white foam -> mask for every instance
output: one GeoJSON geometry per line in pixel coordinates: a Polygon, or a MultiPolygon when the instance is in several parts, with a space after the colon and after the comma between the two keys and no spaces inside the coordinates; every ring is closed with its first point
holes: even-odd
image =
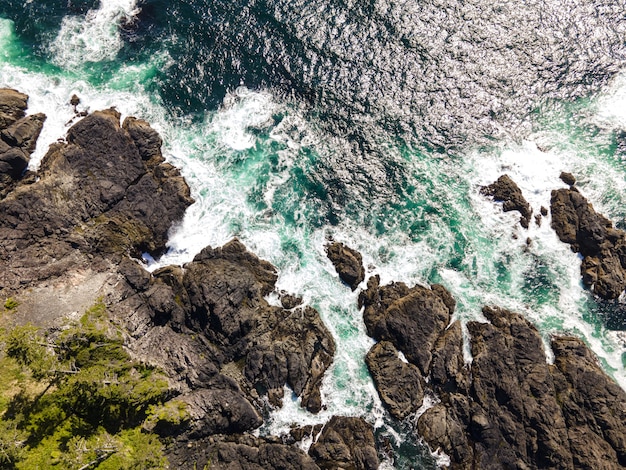
{"type": "Polygon", "coordinates": [[[222,106],[220,112],[213,114],[210,119],[210,130],[215,133],[220,141],[225,145],[234,150],[243,150],[253,147],[256,142],[255,136],[249,132],[251,128],[259,130],[269,127],[272,123],[272,115],[279,109],[279,105],[268,92],[256,92],[240,85],[234,92],[227,93],[222,106]]]}
{"type": "Polygon", "coordinates": [[[99,9],[89,10],[85,16],[65,16],[62,21],[61,27],[57,37],[49,44],[49,51],[53,63],[68,70],[77,68],[88,62],[98,62],[114,60],[123,44],[119,31],[120,22],[124,19],[129,19],[138,13],[135,0],[102,0],[99,9]]]}
{"type": "Polygon", "coordinates": [[[595,114],[594,118],[597,123],[604,126],[612,128],[626,129],[626,71],[623,71],[614,78],[610,85],[603,90],[599,96],[595,104],[595,114]]]}

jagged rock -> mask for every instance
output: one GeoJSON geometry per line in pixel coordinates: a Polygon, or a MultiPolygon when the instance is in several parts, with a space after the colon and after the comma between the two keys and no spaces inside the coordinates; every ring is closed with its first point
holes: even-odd
{"type": "MultiPolygon", "coordinates": [[[[270,306],[264,297],[274,290],[277,277],[275,267],[252,254],[236,239],[219,248],[205,248],[183,269],[173,266],[162,268],[154,272],[147,285],[145,277],[136,271],[136,265],[121,263],[127,287],[119,303],[111,301],[118,316],[127,320],[126,328],[137,339],[128,346],[138,354],[164,369],[180,384],[182,393],[208,398],[211,404],[214,396],[207,392],[198,395],[198,390],[215,389],[213,383],[218,373],[232,377],[238,390],[229,392],[250,403],[259,412],[264,411],[261,396],[267,396],[273,406],[281,406],[285,384],[290,387],[309,411],[317,412],[322,408],[320,388],[324,373],[332,362],[335,350],[334,341],[315,310],[310,307],[287,309],[270,306]],[[134,311],[133,317],[123,316],[126,311],[134,311]],[[192,371],[180,364],[194,364],[192,371]],[[167,348],[158,348],[159,344],[168,344],[167,348]]],[[[211,405],[206,418],[193,423],[198,434],[217,432],[242,432],[256,428],[260,423],[240,412],[241,422],[228,422],[228,427],[215,427],[227,411],[211,405]]]]}
{"type": "Polygon", "coordinates": [[[433,347],[432,360],[430,372],[431,383],[434,390],[438,393],[467,393],[470,383],[469,370],[465,363],[462,352],[463,348],[463,339],[461,325],[459,321],[454,321],[439,337],[433,347]]]}
{"type": "Polygon", "coordinates": [[[257,438],[246,435],[235,435],[231,436],[217,435],[209,438],[186,440],[181,438],[169,445],[166,451],[170,465],[174,468],[182,470],[193,470],[206,468],[219,469],[262,470],[270,469],[283,470],[319,470],[319,468],[310,457],[298,448],[265,438],[257,438]]]}
{"type": "Polygon", "coordinates": [[[551,199],[552,227],[556,232],[561,241],[570,244],[573,251],[578,252],[584,257],[581,266],[583,282],[592,288],[595,294],[605,299],[617,299],[626,287],[626,232],[613,228],[612,222],[600,214],[596,213],[591,204],[575,189],[560,189],[552,192],[551,199]]]}
{"type": "Polygon", "coordinates": [[[440,295],[442,291],[439,287],[433,290],[420,286],[416,286],[410,289],[403,283],[393,283],[389,285],[379,287],[379,276],[373,276],[368,281],[368,288],[359,296],[359,307],[364,306],[364,318],[368,334],[379,341],[389,341],[406,356],[407,360],[418,367],[426,375],[432,358],[431,350],[440,333],[449,325],[451,313],[445,302],[451,303],[448,297],[440,295]]]}
{"type": "Polygon", "coordinates": [[[149,123],[143,120],[132,117],[127,117],[124,121],[122,126],[129,134],[136,146],[142,159],[147,162],[148,166],[152,168],[165,161],[161,153],[162,140],[159,134],[151,127],[149,123]]]}
{"type": "Polygon", "coordinates": [[[423,402],[423,380],[418,368],[411,364],[403,362],[399,357],[399,351],[389,341],[383,341],[376,344],[371,348],[366,357],[366,362],[382,401],[396,419],[402,420],[411,413],[417,411],[423,402]]]}
{"type": "Polygon", "coordinates": [[[529,204],[525,199],[517,184],[506,174],[499,177],[497,181],[487,186],[481,187],[480,193],[486,196],[492,197],[496,201],[503,202],[503,212],[513,211],[517,211],[521,214],[520,223],[524,228],[528,228],[530,219],[533,211],[529,204]]]}
{"type": "MultiPolygon", "coordinates": [[[[487,307],[482,311],[491,323],[468,322],[472,355],[471,374],[463,378],[469,386],[441,387],[446,383],[458,383],[459,366],[453,366],[446,372],[444,361],[433,360],[431,376],[435,389],[439,391],[441,402],[425,412],[417,423],[420,434],[433,448],[441,447],[451,458],[451,469],[491,468],[560,468],[564,469],[593,468],[617,469],[623,466],[626,446],[626,393],[605,374],[582,341],[572,338],[553,338],[555,365],[547,365],[541,338],[537,330],[521,316],[505,310],[487,307]]],[[[457,357],[461,354],[457,343],[457,357]]]]}
{"type": "MultiPolygon", "coordinates": [[[[67,276],[70,271],[91,270],[95,272],[110,271],[109,263],[118,264],[127,253],[139,257],[142,252],[149,251],[156,255],[164,250],[169,230],[174,222],[182,219],[185,209],[192,203],[187,186],[180,174],[168,164],[160,164],[151,171],[147,168],[130,136],[119,124],[119,114],[113,110],[93,113],[72,127],[68,132],[67,143],[54,143],[43,159],[37,182],[19,180],[16,187],[0,203],[0,240],[5,249],[0,254],[0,259],[6,267],[0,275],[0,291],[7,296],[12,296],[11,289],[27,286],[45,280],[67,276]]],[[[20,133],[22,144],[30,146],[30,140],[20,133]]]]}
{"type": "Polygon", "coordinates": [[[318,435],[323,428],[323,424],[319,424],[315,425],[297,426],[292,426],[289,432],[290,436],[292,437],[294,442],[302,441],[305,437],[309,437],[313,439],[318,435]]]}
{"type": "Polygon", "coordinates": [[[193,438],[204,437],[213,434],[235,434],[257,428],[263,423],[262,418],[246,397],[234,380],[217,373],[206,383],[204,388],[197,389],[179,399],[188,405],[187,410],[193,422],[193,428],[190,434],[193,438]]]}
{"type": "Polygon", "coordinates": [[[372,426],[365,422],[362,418],[333,416],[325,426],[316,443],[310,448],[309,453],[321,469],[342,469],[369,470],[377,469],[379,464],[372,426]]]}
{"type": "Polygon", "coordinates": [[[281,304],[284,308],[289,310],[294,308],[302,304],[303,300],[302,298],[294,295],[289,294],[285,292],[281,292],[280,298],[281,304]]]}
{"type": "Polygon", "coordinates": [[[347,284],[354,291],[359,284],[364,280],[365,272],[362,262],[362,257],[360,253],[350,248],[339,242],[335,242],[327,245],[326,249],[327,255],[333,264],[341,280],[347,284]]]}

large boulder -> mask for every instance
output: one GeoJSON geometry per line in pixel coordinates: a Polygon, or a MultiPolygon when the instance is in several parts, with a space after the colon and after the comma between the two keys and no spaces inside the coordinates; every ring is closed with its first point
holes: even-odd
{"type": "Polygon", "coordinates": [[[382,401],[396,419],[402,420],[411,413],[417,411],[422,404],[424,395],[423,390],[424,385],[422,375],[417,367],[400,359],[398,350],[389,341],[382,341],[374,345],[367,354],[366,362],[382,401]]]}

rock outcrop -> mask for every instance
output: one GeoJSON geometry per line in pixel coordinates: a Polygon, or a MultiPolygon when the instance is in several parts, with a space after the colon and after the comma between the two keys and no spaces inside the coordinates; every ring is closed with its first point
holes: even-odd
{"type": "Polygon", "coordinates": [[[593,207],[578,191],[574,186],[569,189],[553,190],[551,198],[552,227],[556,232],[561,241],[569,244],[574,252],[579,252],[583,257],[581,268],[583,283],[591,288],[595,294],[604,299],[617,299],[626,287],[626,232],[615,228],[610,220],[595,211],[593,207]]]}
{"type": "Polygon", "coordinates": [[[552,343],[555,359],[554,365],[548,364],[541,336],[534,326],[518,314],[497,308],[485,307],[483,312],[489,323],[469,322],[467,326],[473,360],[470,366],[464,362],[462,329],[458,321],[450,322],[455,305],[449,293],[441,286],[410,288],[401,282],[381,286],[378,277],[368,279],[368,289],[361,293],[359,301],[364,310],[364,319],[369,335],[380,341],[371,348],[366,360],[382,401],[396,419],[403,419],[421,407],[424,394],[435,395],[440,401],[421,415],[417,421],[417,433],[434,449],[440,448],[450,457],[452,469],[499,468],[538,469],[621,468],[626,464],[624,451],[626,444],[626,393],[604,373],[594,357],[582,341],[569,337],[554,337],[552,343]],[[398,357],[401,351],[409,363],[398,357]]]}
{"type": "Polygon", "coordinates": [[[362,418],[333,416],[325,426],[316,443],[310,449],[309,454],[313,457],[320,468],[325,469],[376,470],[379,464],[372,426],[365,422],[362,418]]]}
{"type": "Polygon", "coordinates": [[[517,211],[521,214],[520,221],[521,227],[528,228],[533,211],[529,204],[524,197],[520,189],[514,181],[506,174],[499,177],[497,181],[480,189],[480,193],[486,196],[492,197],[496,202],[503,202],[503,212],[513,211],[517,211]]]}
{"type": "Polygon", "coordinates": [[[258,438],[248,435],[216,435],[209,438],[189,440],[180,439],[169,445],[168,454],[171,467],[181,470],[194,470],[206,468],[217,469],[264,470],[268,469],[287,470],[320,470],[313,459],[299,449],[290,445],[285,445],[277,439],[267,438],[258,438]]]}
{"type": "Polygon", "coordinates": [[[326,249],[327,255],[333,264],[341,280],[347,284],[354,291],[359,284],[364,280],[365,272],[362,262],[362,257],[360,253],[339,242],[334,242],[327,245],[326,249]]]}
{"type": "Polygon", "coordinates": [[[42,114],[26,116],[28,96],[15,90],[5,88],[0,90],[0,199],[4,198],[15,186],[16,182],[21,179],[28,166],[31,154],[35,149],[36,143],[45,122],[46,116],[42,114]]]}
{"type": "MultiPolygon", "coordinates": [[[[171,395],[186,405],[189,418],[178,430],[155,425],[154,431],[166,436],[183,433],[181,439],[201,439],[216,436],[217,461],[225,468],[317,468],[311,458],[295,447],[238,435],[261,426],[269,405],[280,406],[285,387],[291,388],[309,411],[318,412],[322,407],[320,389],[323,376],[333,359],[335,344],[315,309],[301,305],[297,297],[282,293],[287,309],[270,305],[264,297],[275,289],[276,268],[252,254],[236,239],[219,248],[206,247],[186,266],[167,266],[150,273],[137,261],[145,251],[156,257],[165,250],[169,229],[182,218],[187,207],[193,202],[187,185],[176,168],[165,162],[161,152],[161,138],[147,122],[129,117],[120,125],[120,115],[114,108],[86,115],[69,129],[66,140],[52,144],[36,174],[24,173],[24,167],[2,173],[11,179],[0,199],[0,296],[17,298],[20,305],[12,320],[19,322],[31,321],[41,326],[58,326],[64,318],[81,314],[96,302],[104,303],[110,321],[124,333],[125,346],[134,358],[159,367],[169,377],[171,395]]],[[[43,119],[25,117],[26,96],[16,92],[0,92],[1,141],[26,155],[33,147],[43,119]]]]}

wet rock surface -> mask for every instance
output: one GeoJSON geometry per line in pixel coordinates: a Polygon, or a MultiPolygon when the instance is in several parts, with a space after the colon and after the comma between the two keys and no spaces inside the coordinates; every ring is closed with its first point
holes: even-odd
{"type": "Polygon", "coordinates": [[[396,419],[402,420],[411,413],[417,411],[423,402],[423,379],[418,368],[412,364],[402,361],[399,357],[399,352],[389,341],[381,341],[371,348],[366,357],[366,362],[375,384],[385,405],[396,419]]]}
{"type": "Polygon", "coordinates": [[[619,297],[626,287],[626,232],[615,228],[610,220],[595,211],[592,205],[578,191],[575,186],[568,189],[559,189],[552,192],[551,203],[552,227],[556,232],[560,240],[570,245],[573,251],[578,252],[582,255],[581,271],[583,283],[591,288],[595,294],[604,299],[615,299],[619,297]]]}
{"type": "Polygon", "coordinates": [[[520,189],[514,181],[506,174],[499,177],[497,181],[480,189],[480,193],[486,196],[492,197],[494,201],[503,202],[503,212],[516,211],[520,212],[520,225],[528,229],[533,211],[529,204],[524,197],[520,189]]]}
{"type": "Polygon", "coordinates": [[[327,255],[333,264],[341,280],[347,284],[354,291],[360,283],[364,280],[365,272],[362,261],[362,257],[360,253],[346,246],[342,243],[334,242],[326,246],[327,255]]]}

